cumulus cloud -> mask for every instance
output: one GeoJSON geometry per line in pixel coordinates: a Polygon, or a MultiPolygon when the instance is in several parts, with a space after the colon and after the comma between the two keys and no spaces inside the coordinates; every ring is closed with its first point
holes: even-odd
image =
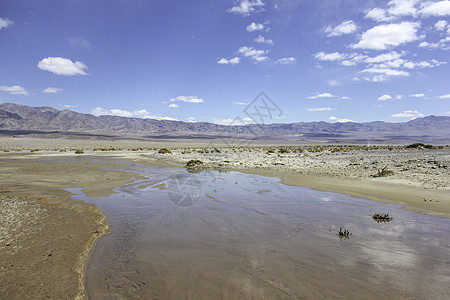
{"type": "Polygon", "coordinates": [[[239,48],[238,53],[239,53],[256,61],[257,62],[263,61],[267,59],[268,57],[264,55],[268,53],[268,51],[266,50],[258,50],[251,47],[244,46],[239,48]]]}
{"type": "Polygon", "coordinates": [[[402,44],[417,40],[419,37],[415,34],[421,25],[417,22],[403,22],[396,24],[378,25],[370,29],[363,33],[361,39],[357,44],[353,44],[352,47],[356,49],[387,50],[388,48],[398,46],[402,44]]]}
{"type": "Polygon", "coordinates": [[[422,4],[419,13],[426,17],[433,16],[450,16],[450,1],[446,0],[442,1],[440,1],[434,2],[428,1],[422,4]]]}
{"type": "Polygon", "coordinates": [[[201,103],[205,102],[204,99],[202,99],[196,96],[177,96],[179,97],[172,98],[168,101],[180,101],[190,103],[201,103]]]}
{"type": "Polygon", "coordinates": [[[242,0],[234,2],[237,4],[228,10],[228,12],[238,14],[243,16],[247,16],[251,13],[261,11],[264,5],[265,5],[262,0],[242,0]]]}
{"type": "Polygon", "coordinates": [[[434,28],[439,31],[443,31],[444,30],[447,28],[448,22],[445,20],[440,20],[438,21],[434,24],[434,28]]]}
{"type": "Polygon", "coordinates": [[[0,30],[4,28],[6,28],[14,24],[15,23],[7,18],[1,18],[0,16],[0,30]]]}
{"type": "Polygon", "coordinates": [[[328,107],[322,107],[320,108],[308,108],[307,111],[312,112],[318,112],[329,111],[333,110],[332,108],[328,107]]]}
{"type": "Polygon", "coordinates": [[[397,70],[385,68],[369,68],[362,70],[361,73],[374,73],[381,74],[389,76],[407,76],[411,75],[407,72],[402,70],[397,70]]]}
{"type": "Polygon", "coordinates": [[[171,108],[177,108],[180,106],[178,104],[174,103],[171,104],[170,103],[168,107],[171,108]]]}
{"type": "Polygon", "coordinates": [[[374,20],[378,22],[386,22],[394,19],[396,18],[392,16],[388,16],[386,10],[379,8],[373,8],[373,9],[366,11],[366,13],[365,18],[374,20]]]}
{"type": "Polygon", "coordinates": [[[399,58],[403,56],[405,54],[403,53],[399,53],[395,51],[392,51],[392,52],[380,54],[380,55],[373,57],[367,57],[365,60],[365,62],[370,63],[378,63],[387,61],[391,61],[399,58]]]}
{"type": "Polygon", "coordinates": [[[235,57],[231,59],[222,58],[216,63],[221,64],[230,64],[235,65],[240,63],[240,59],[239,57],[235,57]]]}
{"type": "Polygon", "coordinates": [[[88,67],[83,63],[79,61],[74,62],[69,59],[60,57],[48,57],[41,60],[37,65],[41,70],[45,70],[59,75],[69,76],[78,75],[88,75],[85,71],[88,67]]]}
{"type": "Polygon", "coordinates": [[[246,27],[246,29],[248,32],[259,31],[264,30],[265,28],[265,26],[263,24],[259,23],[252,22],[251,24],[246,27]]]}
{"type": "Polygon", "coordinates": [[[263,43],[272,45],[274,44],[272,40],[270,39],[266,39],[264,36],[260,35],[254,40],[254,41],[258,43],[263,43]]]}
{"type": "Polygon", "coordinates": [[[116,109],[106,109],[101,107],[97,107],[92,110],[91,113],[92,114],[96,116],[108,115],[124,117],[130,117],[148,119],[166,120],[177,121],[175,118],[153,115],[145,109],[139,110],[138,110],[131,112],[126,110],[116,109]]]}
{"type": "Polygon", "coordinates": [[[343,59],[347,56],[344,54],[342,54],[338,52],[328,53],[323,52],[319,52],[313,55],[315,59],[323,61],[338,61],[343,59]]]}
{"type": "Polygon", "coordinates": [[[10,93],[8,94],[17,95],[23,95],[27,96],[28,94],[28,92],[23,87],[19,85],[9,86],[2,85],[1,87],[0,85],[0,90],[3,91],[10,93]]]}
{"type": "Polygon", "coordinates": [[[326,92],[324,93],[318,93],[317,95],[313,96],[306,97],[309,99],[327,98],[332,98],[336,97],[336,96],[330,93],[326,92]]]}
{"type": "Polygon", "coordinates": [[[43,93],[48,93],[55,94],[60,92],[64,90],[63,89],[51,87],[49,87],[45,89],[44,88],[43,93]]]}
{"type": "Polygon", "coordinates": [[[400,113],[394,114],[393,113],[392,117],[401,118],[414,118],[423,117],[424,115],[418,111],[416,110],[407,110],[400,113]]]}
{"type": "Polygon", "coordinates": [[[338,123],[343,123],[354,122],[353,120],[344,118],[339,118],[334,116],[330,116],[329,119],[329,120],[334,121],[338,123]]]}
{"type": "Polygon", "coordinates": [[[356,31],[357,27],[353,20],[347,20],[338,25],[334,27],[330,26],[330,25],[325,28],[325,32],[326,32],[328,37],[340,36],[346,34],[350,34],[356,31]]]}
{"type": "Polygon", "coordinates": [[[376,100],[382,101],[391,100],[392,98],[393,97],[388,94],[385,94],[381,96],[376,100]]]}
{"type": "Polygon", "coordinates": [[[446,94],[442,95],[437,97],[437,98],[442,99],[450,99],[450,94],[446,94]]]}
{"type": "Polygon", "coordinates": [[[296,58],[292,57],[287,57],[289,58],[283,58],[279,59],[274,63],[283,64],[292,64],[296,62],[296,58]]]}

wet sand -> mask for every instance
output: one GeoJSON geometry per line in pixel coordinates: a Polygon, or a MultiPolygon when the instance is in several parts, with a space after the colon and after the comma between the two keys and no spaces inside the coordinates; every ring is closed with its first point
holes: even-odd
{"type": "Polygon", "coordinates": [[[84,298],[84,269],[87,258],[96,240],[110,231],[106,217],[96,206],[72,199],[70,193],[63,190],[63,188],[84,187],[87,194],[91,196],[108,196],[113,193],[113,188],[128,183],[134,174],[123,172],[107,172],[89,161],[66,159],[58,162],[48,158],[16,159],[8,159],[3,155],[0,160],[0,213],[0,294],[2,299],[67,299],[84,298]]]}

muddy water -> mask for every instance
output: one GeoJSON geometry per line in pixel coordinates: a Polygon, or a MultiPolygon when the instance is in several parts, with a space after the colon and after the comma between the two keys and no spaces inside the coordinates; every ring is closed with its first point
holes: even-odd
{"type": "Polygon", "coordinates": [[[193,174],[183,169],[136,165],[130,168],[149,178],[116,189],[118,194],[105,198],[86,198],[81,191],[71,190],[79,195],[75,197],[97,205],[108,217],[112,232],[98,242],[87,267],[86,284],[89,299],[315,299],[320,298],[409,299],[413,298],[446,299],[450,292],[450,220],[436,217],[421,215],[402,210],[397,207],[342,195],[283,185],[278,179],[233,172],[205,171],[193,174]],[[386,223],[376,223],[371,216],[375,213],[387,213],[395,219],[386,223]],[[348,239],[340,239],[337,233],[341,227],[352,232],[348,239]]]}

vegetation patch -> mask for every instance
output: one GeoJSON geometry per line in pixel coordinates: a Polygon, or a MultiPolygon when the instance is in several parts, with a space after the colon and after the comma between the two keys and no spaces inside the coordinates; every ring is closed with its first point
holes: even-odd
{"type": "Polygon", "coordinates": [[[158,150],[158,153],[161,154],[172,154],[171,150],[167,148],[162,148],[158,150]]]}
{"type": "Polygon", "coordinates": [[[389,222],[393,220],[393,218],[387,214],[382,214],[376,213],[371,217],[376,221],[378,222],[376,223],[385,222],[389,222]]]}

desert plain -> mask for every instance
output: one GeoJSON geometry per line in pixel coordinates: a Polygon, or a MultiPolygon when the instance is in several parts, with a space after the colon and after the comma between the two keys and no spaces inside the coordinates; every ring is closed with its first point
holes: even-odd
{"type": "Polygon", "coordinates": [[[280,178],[284,184],[302,186],[323,191],[334,192],[371,200],[399,205],[403,208],[417,213],[450,218],[450,148],[446,146],[427,148],[421,147],[358,145],[295,145],[261,141],[237,145],[208,140],[176,140],[145,141],[139,140],[75,139],[20,137],[0,137],[0,293],[5,299],[28,298],[81,299],[85,297],[84,276],[86,263],[97,239],[111,232],[106,216],[94,206],[71,198],[71,194],[64,189],[81,188],[88,197],[106,197],[115,193],[114,189],[136,180],[140,176],[124,170],[123,166],[131,162],[141,164],[185,167],[189,161],[197,162],[193,171],[209,170],[236,171],[280,178]],[[114,159],[114,163],[105,163],[105,159],[114,159]]]}

